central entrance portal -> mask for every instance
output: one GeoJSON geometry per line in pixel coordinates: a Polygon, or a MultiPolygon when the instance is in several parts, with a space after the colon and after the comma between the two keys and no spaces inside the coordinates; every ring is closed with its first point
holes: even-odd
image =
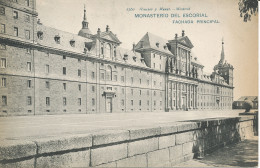
{"type": "Polygon", "coordinates": [[[111,113],[112,113],[112,97],[107,97],[106,102],[106,112],[111,113]]]}
{"type": "Polygon", "coordinates": [[[186,110],[186,96],[183,96],[181,100],[181,106],[182,104],[181,108],[182,106],[182,110],[186,110]]]}

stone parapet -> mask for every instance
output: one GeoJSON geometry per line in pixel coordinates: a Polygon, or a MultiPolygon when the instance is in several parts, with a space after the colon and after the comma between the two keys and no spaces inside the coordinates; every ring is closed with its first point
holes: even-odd
{"type": "Polygon", "coordinates": [[[202,157],[207,153],[211,152],[228,144],[234,143],[248,138],[253,135],[253,123],[254,117],[250,116],[245,117],[227,118],[219,118],[179,122],[162,124],[149,127],[137,127],[123,130],[107,130],[85,134],[52,137],[48,137],[26,140],[3,140],[0,144],[0,167],[91,167],[169,167],[182,162],[198,157],[202,157]]]}

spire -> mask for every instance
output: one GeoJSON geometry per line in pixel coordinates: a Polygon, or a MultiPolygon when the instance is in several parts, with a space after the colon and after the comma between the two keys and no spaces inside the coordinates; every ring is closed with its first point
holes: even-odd
{"type": "Polygon", "coordinates": [[[87,37],[90,38],[92,34],[88,27],[88,22],[86,16],[86,8],[84,3],[84,14],[82,23],[82,27],[78,34],[79,35],[83,37],[87,37]]]}
{"type": "Polygon", "coordinates": [[[83,21],[87,21],[86,16],[86,12],[85,3],[84,6],[84,16],[83,21]]]}
{"type": "Polygon", "coordinates": [[[222,46],[221,57],[220,61],[223,65],[225,59],[224,48],[224,41],[222,37],[222,46]]]}
{"type": "Polygon", "coordinates": [[[86,12],[85,3],[84,6],[84,15],[82,23],[82,28],[85,29],[83,28],[88,28],[88,24],[86,16],[86,12]]]}

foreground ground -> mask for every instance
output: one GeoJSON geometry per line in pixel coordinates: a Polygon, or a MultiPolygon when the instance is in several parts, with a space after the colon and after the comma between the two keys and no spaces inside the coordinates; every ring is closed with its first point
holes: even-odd
{"type": "Polygon", "coordinates": [[[251,139],[248,139],[239,143],[227,146],[212,153],[206,156],[202,159],[200,160],[196,160],[196,159],[185,162],[175,166],[173,167],[232,167],[257,167],[258,165],[258,154],[257,156],[258,150],[258,137],[256,136],[251,139]]]}
{"type": "Polygon", "coordinates": [[[227,117],[235,117],[239,115],[240,110],[226,110],[224,111],[180,111],[176,112],[144,113],[115,113],[93,114],[79,114],[57,115],[31,116],[3,117],[0,118],[0,139],[30,139],[43,137],[50,136],[54,136],[74,134],[78,134],[109,129],[122,129],[138,127],[143,126],[152,126],[167,123],[179,121],[189,120],[210,118],[227,117]]]}

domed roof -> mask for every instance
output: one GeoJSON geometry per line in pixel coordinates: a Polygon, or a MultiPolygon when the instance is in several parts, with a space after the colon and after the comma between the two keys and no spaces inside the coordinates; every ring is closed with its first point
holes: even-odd
{"type": "Polygon", "coordinates": [[[88,27],[88,22],[86,16],[86,10],[84,5],[84,15],[82,23],[82,27],[78,34],[79,36],[86,37],[91,37],[92,34],[88,27]]]}
{"type": "Polygon", "coordinates": [[[78,33],[79,36],[86,37],[90,37],[91,33],[92,34],[90,30],[88,29],[90,28],[82,28],[78,33]]]}

